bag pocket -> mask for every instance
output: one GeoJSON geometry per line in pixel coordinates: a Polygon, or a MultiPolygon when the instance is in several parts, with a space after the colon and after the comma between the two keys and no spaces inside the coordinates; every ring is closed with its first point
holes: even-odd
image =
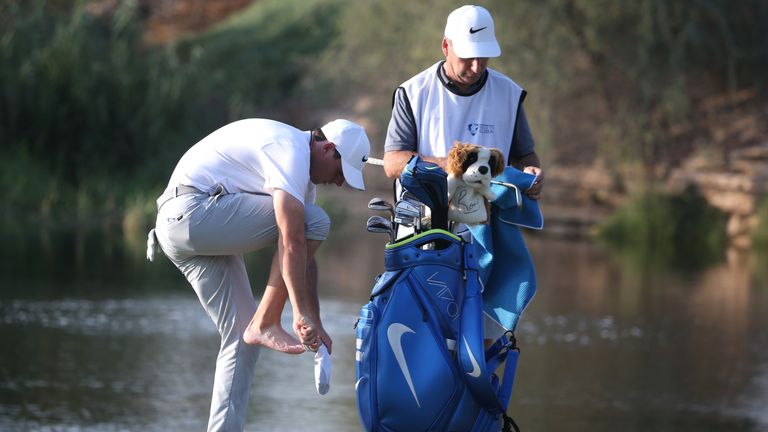
{"type": "Polygon", "coordinates": [[[374,383],[372,379],[375,375],[376,345],[373,331],[376,325],[378,314],[376,304],[372,301],[362,307],[356,327],[356,377],[355,390],[359,415],[366,431],[373,431],[373,426],[377,421],[376,404],[374,383]]]}
{"type": "Polygon", "coordinates": [[[445,427],[453,413],[453,409],[463,387],[463,383],[458,375],[454,360],[446,345],[446,338],[434,321],[435,312],[430,309],[430,305],[422,303],[415,293],[418,288],[410,277],[406,277],[394,288],[386,306],[380,303],[376,335],[376,383],[373,388],[376,399],[376,423],[381,429],[401,432],[418,431],[446,431],[445,427]]]}

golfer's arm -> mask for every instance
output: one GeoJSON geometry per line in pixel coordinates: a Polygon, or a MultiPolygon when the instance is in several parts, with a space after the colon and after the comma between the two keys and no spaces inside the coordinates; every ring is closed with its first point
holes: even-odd
{"type": "Polygon", "coordinates": [[[288,293],[295,315],[299,314],[316,321],[318,317],[317,302],[312,293],[306,289],[307,255],[307,245],[304,230],[304,207],[302,203],[285,191],[277,189],[273,195],[276,222],[279,233],[278,245],[281,273],[287,288],[288,293]]]}
{"type": "MultiPolygon", "coordinates": [[[[411,157],[417,153],[412,151],[404,150],[400,150],[396,151],[391,151],[385,152],[383,160],[384,160],[384,169],[387,176],[391,178],[398,178],[407,164],[411,157]]],[[[443,157],[429,157],[421,156],[421,159],[430,162],[436,163],[444,169],[446,168],[446,162],[447,158],[443,157]]]]}

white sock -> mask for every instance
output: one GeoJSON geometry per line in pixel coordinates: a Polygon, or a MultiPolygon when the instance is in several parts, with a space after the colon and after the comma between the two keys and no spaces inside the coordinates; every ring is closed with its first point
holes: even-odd
{"type": "Polygon", "coordinates": [[[316,388],[319,394],[322,395],[326,394],[330,390],[330,385],[332,366],[330,355],[324,345],[320,345],[314,357],[314,367],[316,388]]]}

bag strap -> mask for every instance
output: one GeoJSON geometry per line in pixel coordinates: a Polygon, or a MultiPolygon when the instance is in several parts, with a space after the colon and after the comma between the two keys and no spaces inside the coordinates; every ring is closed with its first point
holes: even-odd
{"type": "Polygon", "coordinates": [[[491,371],[495,371],[501,363],[506,361],[504,368],[504,373],[502,381],[499,386],[498,380],[494,375],[494,387],[498,387],[497,396],[499,401],[504,410],[502,414],[503,425],[502,432],[520,432],[520,429],[512,418],[506,414],[506,407],[508,407],[513,387],[518,360],[520,351],[516,344],[516,339],[512,331],[508,331],[502,336],[486,351],[487,365],[487,370],[491,371]]]}
{"type": "Polygon", "coordinates": [[[483,346],[483,322],[482,299],[478,277],[477,260],[472,243],[467,243],[464,249],[465,285],[465,296],[462,308],[458,347],[458,361],[461,374],[469,390],[477,401],[484,409],[493,414],[498,415],[505,412],[505,408],[497,396],[496,390],[492,382],[492,376],[483,357],[485,350],[483,346]]]}
{"type": "Polygon", "coordinates": [[[495,342],[487,351],[483,349],[483,323],[482,296],[480,289],[477,258],[472,243],[467,243],[464,250],[465,284],[465,296],[462,310],[460,332],[457,350],[460,369],[467,387],[481,407],[492,414],[502,416],[504,432],[519,432],[519,428],[512,418],[507,415],[506,411],[511,395],[519,356],[519,352],[513,332],[507,332],[495,342]],[[500,386],[493,373],[500,364],[506,361],[504,375],[500,386]],[[478,362],[473,353],[484,353],[487,360],[478,362]]]}
{"type": "Polygon", "coordinates": [[[509,416],[505,413],[503,413],[503,423],[502,432],[521,432],[518,426],[514,420],[509,416]]]}
{"type": "Polygon", "coordinates": [[[505,342],[502,350],[495,356],[488,360],[489,366],[489,370],[495,370],[502,362],[506,361],[504,368],[504,375],[497,394],[503,407],[507,407],[509,403],[514,383],[515,377],[520,351],[516,344],[516,339],[513,333],[510,331],[501,337],[505,342]]]}

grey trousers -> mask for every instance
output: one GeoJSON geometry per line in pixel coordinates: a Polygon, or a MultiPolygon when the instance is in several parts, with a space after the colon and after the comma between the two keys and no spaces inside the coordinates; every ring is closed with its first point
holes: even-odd
{"type": "MultiPolygon", "coordinates": [[[[257,308],[248,279],[243,254],[275,243],[278,236],[272,197],[267,195],[237,193],[211,196],[200,194],[181,195],[166,202],[158,212],[155,231],[161,249],[185,276],[195,291],[202,305],[217,327],[221,340],[215,372],[208,431],[242,431],[244,428],[252,380],[260,348],[243,343],[242,336],[257,308]]],[[[330,219],[320,207],[308,204],[305,208],[305,231],[307,240],[326,240],[330,227],[330,219]]]]}

